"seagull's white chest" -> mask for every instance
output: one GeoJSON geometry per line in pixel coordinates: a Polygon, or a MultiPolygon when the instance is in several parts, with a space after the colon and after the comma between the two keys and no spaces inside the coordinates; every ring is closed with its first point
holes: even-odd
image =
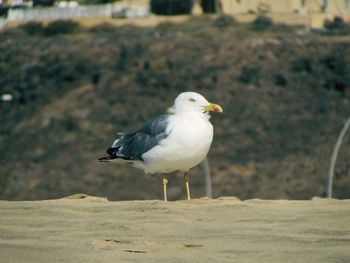
{"type": "Polygon", "coordinates": [[[188,112],[174,115],[169,118],[169,125],[166,131],[169,133],[168,137],[161,141],[160,145],[158,145],[142,155],[143,161],[143,167],[146,173],[157,173],[170,172],[178,170],[187,170],[197,165],[204,159],[208,152],[213,138],[213,127],[209,121],[208,115],[196,112],[192,113],[188,112]]]}

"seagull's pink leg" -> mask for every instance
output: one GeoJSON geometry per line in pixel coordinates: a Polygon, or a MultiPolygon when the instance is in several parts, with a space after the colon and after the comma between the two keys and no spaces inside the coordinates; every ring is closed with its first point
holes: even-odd
{"type": "Polygon", "coordinates": [[[190,195],[189,180],[189,176],[187,171],[185,172],[184,173],[184,180],[186,188],[187,195],[187,199],[189,200],[191,199],[190,195]]]}
{"type": "Polygon", "coordinates": [[[163,176],[163,180],[162,182],[163,186],[164,200],[165,201],[167,201],[167,185],[168,181],[166,177],[167,176],[163,176]]]}

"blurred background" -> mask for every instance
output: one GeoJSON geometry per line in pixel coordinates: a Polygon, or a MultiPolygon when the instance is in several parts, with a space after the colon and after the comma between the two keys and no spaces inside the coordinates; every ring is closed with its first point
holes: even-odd
{"type": "MultiPolygon", "coordinates": [[[[212,114],[215,136],[208,158],[212,177],[213,196],[234,195],[240,198],[307,199],[317,196],[326,197],[328,167],[334,145],[350,111],[350,48],[349,1],[298,1],[251,0],[191,1],[182,0],[122,1],[70,1],[36,0],[32,2],[0,0],[0,199],[17,200],[29,200],[57,198],[76,193],[105,196],[111,200],[162,199],[161,175],[145,175],[135,168],[97,162],[119,133],[138,129],[145,120],[165,112],[179,92],[195,91],[223,107],[224,114],[212,114]]],[[[344,136],[335,167],[333,194],[334,198],[350,198],[350,132],[344,136]]],[[[192,195],[196,198],[205,196],[205,183],[202,167],[198,166],[191,170],[192,195]]],[[[181,175],[174,173],[169,176],[168,196],[170,200],[185,198],[185,193],[181,175]]]]}

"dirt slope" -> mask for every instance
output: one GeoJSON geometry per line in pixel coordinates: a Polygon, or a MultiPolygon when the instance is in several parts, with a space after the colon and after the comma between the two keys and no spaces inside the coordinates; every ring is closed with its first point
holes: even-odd
{"type": "MultiPolygon", "coordinates": [[[[190,90],[200,92],[210,100],[223,106],[224,114],[211,117],[215,128],[215,137],[209,157],[213,180],[214,196],[236,195],[243,199],[256,197],[302,199],[325,195],[327,170],[332,149],[343,123],[349,114],[350,91],[350,40],[345,37],[333,37],[314,34],[301,34],[299,29],[276,25],[264,31],[254,31],[251,26],[210,19],[194,19],[180,24],[165,23],[153,28],[103,25],[91,28],[74,27],[63,34],[52,29],[20,27],[0,32],[0,94],[13,94],[13,101],[0,101],[1,124],[0,129],[0,198],[14,200],[55,198],[77,192],[106,196],[113,200],[162,198],[161,176],[144,176],[142,172],[129,167],[117,167],[96,162],[119,132],[136,129],[146,120],[165,111],[179,92],[190,90]]],[[[334,193],[337,198],[350,198],[350,137],[346,136],[337,161],[334,193]]],[[[191,173],[193,197],[204,196],[204,183],[200,168],[194,168],[191,173]]],[[[169,181],[169,199],[178,199],[184,196],[181,177],[173,174],[169,181]]]]}

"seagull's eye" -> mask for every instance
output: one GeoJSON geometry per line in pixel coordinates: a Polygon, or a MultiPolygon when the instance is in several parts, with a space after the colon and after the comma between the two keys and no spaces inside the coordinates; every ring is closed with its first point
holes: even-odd
{"type": "Polygon", "coordinates": [[[192,98],[190,98],[189,101],[191,102],[195,102],[196,100],[192,98]]]}

